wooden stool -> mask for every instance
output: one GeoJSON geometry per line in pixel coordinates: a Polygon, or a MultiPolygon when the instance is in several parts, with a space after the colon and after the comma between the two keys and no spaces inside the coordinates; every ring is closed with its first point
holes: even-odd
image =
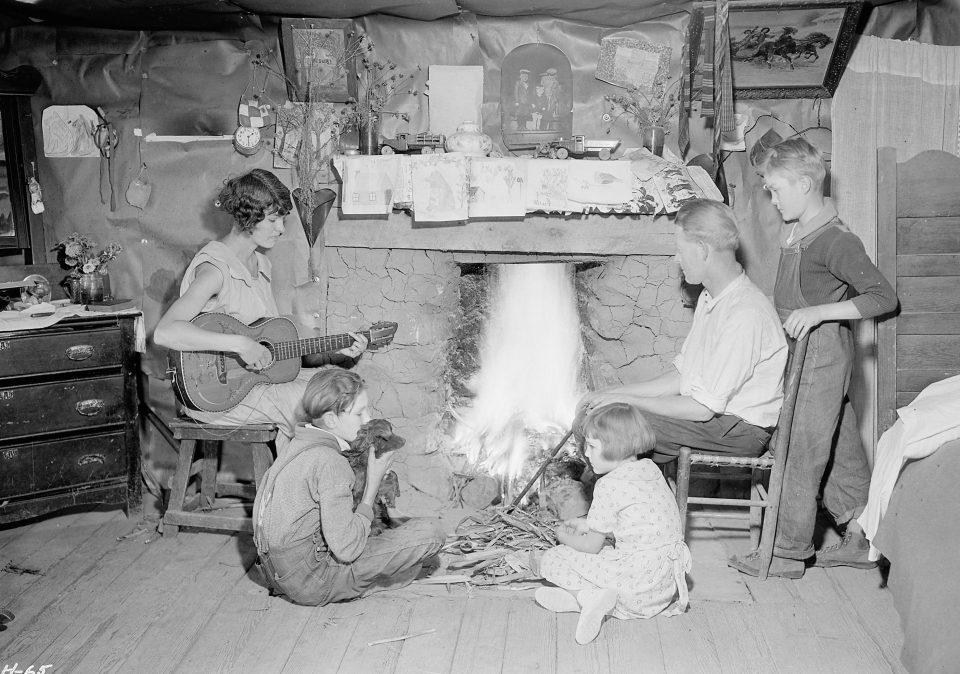
{"type": "Polygon", "coordinates": [[[211,506],[217,496],[237,496],[253,501],[263,476],[274,460],[271,446],[277,435],[277,427],[273,424],[253,424],[241,426],[221,426],[201,423],[191,419],[178,419],[168,424],[174,437],[180,441],[179,455],[168,504],[162,520],[162,535],[176,536],[180,526],[186,526],[223,531],[253,532],[252,519],[246,516],[238,517],[203,511],[211,506]],[[252,456],[255,485],[220,481],[218,474],[218,464],[222,441],[230,441],[248,445],[252,456]],[[196,494],[188,498],[187,489],[192,476],[198,476],[200,483],[196,494]],[[198,441],[201,449],[199,460],[194,461],[198,441]]]}

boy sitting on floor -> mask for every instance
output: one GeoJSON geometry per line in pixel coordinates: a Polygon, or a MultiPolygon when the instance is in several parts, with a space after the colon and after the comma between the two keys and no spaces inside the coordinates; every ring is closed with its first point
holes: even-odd
{"type": "Polygon", "coordinates": [[[302,403],[302,418],[309,420],[297,425],[289,450],[267,471],[254,503],[254,538],[269,589],[298,604],[319,605],[362,597],[378,591],[405,586],[417,576],[425,560],[436,555],[446,538],[431,522],[413,518],[395,529],[387,529],[377,537],[369,537],[374,504],[381,481],[395,458],[393,450],[377,457],[373,447],[369,450],[366,479],[362,498],[354,511],[352,488],[356,476],[343,454],[363,424],[370,420],[369,403],[363,380],[355,373],[337,368],[319,371],[307,384],[302,403]]]}

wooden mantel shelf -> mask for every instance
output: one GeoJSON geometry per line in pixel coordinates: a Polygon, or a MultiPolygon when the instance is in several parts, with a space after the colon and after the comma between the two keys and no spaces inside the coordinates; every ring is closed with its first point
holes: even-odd
{"type": "Polygon", "coordinates": [[[366,218],[359,216],[344,216],[334,209],[324,227],[325,245],[335,247],[386,249],[416,249],[449,251],[530,253],[584,255],[672,255],[676,252],[673,216],[665,216],[577,214],[570,216],[528,214],[523,220],[471,220],[465,223],[416,223],[406,212],[395,212],[385,218],[366,218]]]}

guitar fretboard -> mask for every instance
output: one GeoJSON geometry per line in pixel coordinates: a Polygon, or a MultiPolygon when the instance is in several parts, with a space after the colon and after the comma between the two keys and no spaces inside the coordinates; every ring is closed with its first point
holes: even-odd
{"type": "MultiPolygon", "coordinates": [[[[356,341],[348,334],[333,335],[289,341],[277,342],[272,343],[273,352],[275,360],[282,360],[320,353],[340,351],[352,345],[356,341]]],[[[371,336],[370,330],[357,332],[370,340],[371,336]]]]}

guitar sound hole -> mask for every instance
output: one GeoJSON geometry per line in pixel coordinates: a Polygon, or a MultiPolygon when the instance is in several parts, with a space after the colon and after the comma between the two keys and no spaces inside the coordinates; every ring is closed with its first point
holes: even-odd
{"type": "Polygon", "coordinates": [[[268,342],[259,342],[270,352],[270,362],[262,369],[265,370],[271,367],[276,363],[277,359],[276,354],[274,350],[274,345],[268,342]]]}
{"type": "Polygon", "coordinates": [[[216,361],[216,365],[217,379],[221,385],[225,385],[227,382],[227,369],[225,356],[224,352],[217,352],[216,361]]]}

